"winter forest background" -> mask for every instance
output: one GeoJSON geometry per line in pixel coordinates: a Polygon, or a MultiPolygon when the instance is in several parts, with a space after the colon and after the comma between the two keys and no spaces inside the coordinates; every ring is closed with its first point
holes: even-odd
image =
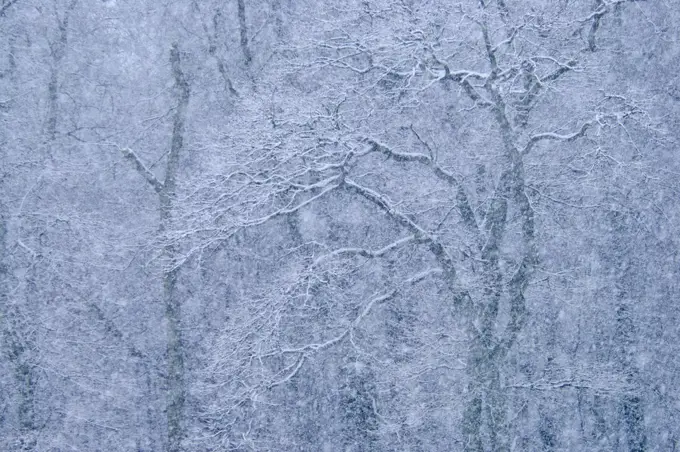
{"type": "Polygon", "coordinates": [[[680,5],[674,0],[374,0],[0,0],[0,451],[672,451],[680,449],[680,74],[680,5]]]}

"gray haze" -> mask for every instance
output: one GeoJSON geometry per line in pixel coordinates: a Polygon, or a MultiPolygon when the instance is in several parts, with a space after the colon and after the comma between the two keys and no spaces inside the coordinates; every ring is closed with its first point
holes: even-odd
{"type": "Polygon", "coordinates": [[[0,451],[635,451],[680,451],[680,45],[680,9],[674,0],[327,0],[0,0],[0,451]]]}

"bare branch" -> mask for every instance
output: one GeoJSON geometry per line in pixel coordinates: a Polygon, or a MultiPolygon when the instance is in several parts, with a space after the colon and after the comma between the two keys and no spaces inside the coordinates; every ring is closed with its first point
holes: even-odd
{"type": "Polygon", "coordinates": [[[2,6],[0,9],[0,16],[4,16],[6,11],[19,0],[10,0],[9,2],[3,5],[2,6]]]}
{"type": "Polygon", "coordinates": [[[570,134],[564,135],[550,132],[538,134],[531,137],[521,153],[525,156],[534,146],[542,141],[559,141],[570,142],[584,136],[589,128],[593,125],[593,122],[587,122],[582,125],[579,131],[570,134]]]}
{"type": "Polygon", "coordinates": [[[541,84],[548,82],[555,81],[564,74],[574,69],[577,63],[577,60],[573,59],[569,61],[565,64],[560,63],[556,60],[552,58],[545,58],[551,60],[560,66],[557,70],[543,77],[539,80],[541,84]]]}
{"type": "Polygon", "coordinates": [[[607,2],[606,0],[597,0],[597,8],[581,22],[586,22],[592,21],[588,36],[588,46],[587,50],[594,53],[597,49],[596,39],[602,18],[611,11],[611,7],[625,3],[629,3],[641,1],[646,1],[644,0],[611,0],[607,2]]]}
{"type": "Polygon", "coordinates": [[[302,367],[306,359],[306,353],[300,353],[298,359],[294,363],[283,370],[279,374],[285,374],[282,378],[269,383],[267,386],[267,390],[284,384],[294,377],[299,371],[302,367]]]}
{"type": "Polygon", "coordinates": [[[597,30],[599,29],[601,18],[606,14],[607,10],[604,3],[604,0],[598,0],[598,9],[594,12],[593,12],[589,18],[592,22],[588,37],[588,47],[589,51],[594,52],[596,49],[596,44],[595,39],[597,30]]]}
{"type": "MultiPolygon", "coordinates": [[[[226,65],[224,59],[219,55],[217,46],[219,25],[222,17],[221,10],[218,8],[213,17],[213,31],[211,32],[202,17],[201,18],[202,27],[208,40],[208,52],[216,61],[218,70],[223,79],[226,88],[229,93],[235,96],[239,96],[238,92],[234,87],[232,81],[227,72],[226,65]]],[[[192,3],[195,9],[200,13],[200,6],[197,1],[194,0],[192,3]]]]}
{"type": "Polygon", "coordinates": [[[270,353],[264,356],[274,356],[280,354],[298,354],[297,360],[278,374],[286,374],[281,378],[266,385],[268,389],[284,384],[297,374],[301,368],[309,353],[315,353],[328,348],[341,342],[352,334],[355,328],[360,324],[363,319],[369,315],[375,305],[384,303],[396,297],[399,293],[398,288],[373,298],[367,302],[364,308],[352,322],[350,326],[341,333],[321,343],[310,344],[298,347],[282,349],[278,352],[270,353]]]}
{"type": "MultiPolygon", "coordinates": [[[[374,152],[380,152],[398,162],[418,162],[430,166],[437,177],[442,180],[456,187],[457,189],[456,197],[458,210],[467,228],[474,233],[479,233],[479,228],[475,216],[464,188],[454,175],[444,169],[436,163],[433,157],[418,153],[402,153],[395,151],[384,145],[370,139],[363,140],[371,145],[374,152]]],[[[431,153],[431,149],[427,146],[431,153]]]]}
{"type": "Polygon", "coordinates": [[[403,245],[416,241],[416,238],[413,234],[395,241],[377,250],[371,250],[363,248],[342,248],[335,250],[316,259],[313,265],[317,265],[327,259],[344,255],[356,255],[370,259],[381,257],[403,245]]]}
{"type": "Polygon", "coordinates": [[[488,60],[490,64],[491,70],[491,78],[493,78],[497,75],[498,71],[498,63],[496,57],[496,47],[492,46],[487,24],[483,22],[482,27],[482,33],[486,51],[488,60]]]}
{"type": "Polygon", "coordinates": [[[128,148],[122,148],[121,152],[125,158],[129,160],[135,165],[135,169],[141,174],[154,189],[158,194],[162,193],[164,186],[142,162],[136,154],[135,152],[128,148]]]}
{"type": "Polygon", "coordinates": [[[443,273],[442,269],[438,268],[433,268],[426,270],[415,275],[406,281],[411,284],[415,284],[424,280],[430,276],[435,275],[439,275],[443,273]]]}
{"type": "Polygon", "coordinates": [[[443,67],[445,73],[438,80],[443,81],[450,80],[460,84],[470,99],[482,106],[488,106],[492,104],[483,98],[477,91],[474,86],[470,83],[470,79],[476,79],[484,81],[489,77],[489,75],[473,71],[465,70],[451,71],[451,70],[448,64],[438,58],[435,53],[431,49],[431,55],[435,62],[443,67]]]}
{"type": "Polygon", "coordinates": [[[511,44],[514,40],[517,35],[518,31],[521,30],[522,26],[518,27],[516,27],[511,30],[509,37],[502,41],[501,41],[495,45],[491,48],[491,52],[495,54],[495,52],[499,50],[502,46],[511,44]]]}
{"type": "Polygon", "coordinates": [[[583,372],[587,374],[583,376],[576,375],[568,378],[558,379],[541,379],[530,382],[518,384],[509,384],[507,388],[543,391],[553,391],[567,389],[574,389],[591,391],[599,396],[612,397],[619,397],[622,395],[633,395],[639,393],[639,388],[627,381],[625,376],[612,371],[611,369],[593,369],[583,372]]]}
{"type": "MultiPolygon", "coordinates": [[[[341,180],[341,175],[337,175],[326,180],[325,188],[321,192],[298,204],[288,208],[283,208],[254,220],[247,221],[240,226],[245,227],[250,227],[264,224],[276,218],[292,214],[311,204],[331,191],[339,187],[341,185],[339,184],[332,185],[331,182],[341,180]]],[[[318,184],[314,184],[315,188],[318,184]]]]}
{"type": "Polygon", "coordinates": [[[189,102],[190,90],[189,84],[181,67],[179,46],[176,42],[171,45],[170,58],[171,68],[175,83],[175,88],[177,91],[178,102],[173,120],[173,127],[171,143],[171,149],[167,159],[165,179],[163,185],[166,191],[173,193],[175,188],[177,173],[179,166],[179,154],[182,150],[184,146],[184,133],[187,107],[189,102]]]}
{"type": "Polygon", "coordinates": [[[407,216],[394,207],[381,195],[348,179],[345,179],[343,186],[350,191],[359,195],[377,206],[390,217],[409,230],[413,233],[417,242],[426,244],[436,259],[442,266],[447,277],[447,281],[452,288],[456,275],[456,269],[452,258],[441,243],[407,216]]]}

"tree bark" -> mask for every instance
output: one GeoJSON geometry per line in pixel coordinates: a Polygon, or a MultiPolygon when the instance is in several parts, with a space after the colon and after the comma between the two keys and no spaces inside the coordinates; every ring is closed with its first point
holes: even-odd
{"type": "MultiPolygon", "coordinates": [[[[182,450],[182,443],[184,436],[184,407],[186,396],[184,368],[184,344],[182,336],[181,315],[181,300],[177,290],[177,282],[179,271],[177,260],[177,247],[173,244],[168,242],[163,246],[162,299],[165,309],[166,333],[166,395],[167,451],[178,452],[182,450]]],[[[159,198],[159,236],[165,234],[171,227],[176,196],[176,184],[179,167],[180,154],[184,149],[184,140],[186,113],[190,96],[190,87],[181,66],[181,58],[178,44],[173,42],[170,53],[170,61],[173,78],[176,104],[174,112],[171,142],[166,164],[164,181],[160,182],[132,150],[122,149],[123,156],[132,162],[136,169],[155,190],[159,198]]]]}
{"type": "Polygon", "coordinates": [[[240,35],[240,43],[242,51],[244,55],[245,62],[247,66],[251,64],[252,56],[249,46],[248,30],[247,26],[245,6],[245,0],[238,0],[238,12],[240,35]]]}
{"type": "Polygon", "coordinates": [[[46,131],[47,139],[50,143],[56,139],[59,110],[59,78],[62,60],[65,54],[68,42],[68,34],[69,18],[71,13],[75,8],[78,0],[72,0],[65,11],[62,19],[58,19],[58,35],[56,41],[50,45],[52,57],[52,61],[50,69],[50,80],[48,84],[48,107],[46,131]]]}
{"type": "MultiPolygon", "coordinates": [[[[168,433],[168,450],[173,452],[182,450],[181,444],[184,435],[183,426],[183,414],[186,391],[184,377],[184,351],[181,328],[181,305],[176,288],[178,273],[176,266],[176,247],[169,243],[164,249],[167,265],[163,275],[163,294],[167,327],[167,369],[168,389],[167,411],[168,433]]],[[[174,43],[171,48],[170,59],[175,85],[177,104],[174,117],[171,147],[167,162],[165,179],[160,196],[160,230],[161,234],[169,230],[176,194],[176,181],[179,164],[179,156],[184,147],[184,137],[186,114],[190,93],[189,86],[180,64],[180,54],[178,44],[174,43]]]]}

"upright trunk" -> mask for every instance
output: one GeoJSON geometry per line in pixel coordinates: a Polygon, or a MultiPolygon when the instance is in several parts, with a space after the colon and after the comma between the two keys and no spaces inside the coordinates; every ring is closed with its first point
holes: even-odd
{"type": "Polygon", "coordinates": [[[242,51],[244,55],[245,62],[247,66],[251,64],[252,57],[249,45],[248,31],[246,17],[245,4],[245,0],[237,0],[238,12],[240,35],[240,43],[242,51]]]}
{"type": "Polygon", "coordinates": [[[464,450],[472,452],[482,452],[488,450],[498,451],[507,449],[506,438],[505,412],[506,406],[505,396],[500,385],[500,373],[497,359],[493,356],[493,352],[478,339],[473,339],[473,343],[468,361],[469,368],[468,373],[470,379],[467,388],[467,397],[463,420],[464,450]]]}
{"type": "Polygon", "coordinates": [[[641,386],[639,380],[639,373],[634,361],[635,339],[636,329],[631,312],[633,299],[640,296],[639,287],[641,269],[635,268],[630,255],[636,251],[623,247],[635,243],[636,236],[633,231],[628,230],[630,218],[625,217],[621,214],[612,212],[609,216],[613,233],[611,248],[613,252],[612,261],[615,285],[616,309],[615,315],[614,346],[615,366],[625,377],[627,383],[632,389],[631,393],[625,393],[619,398],[617,410],[621,417],[620,435],[625,448],[631,452],[641,452],[646,450],[646,437],[644,425],[644,405],[642,397],[637,392],[641,386]]]}
{"type": "MultiPolygon", "coordinates": [[[[177,270],[171,269],[163,271],[163,301],[165,306],[166,330],[166,341],[167,348],[166,352],[167,368],[167,408],[168,450],[174,452],[180,451],[183,437],[183,416],[185,397],[184,364],[184,354],[181,327],[181,304],[176,290],[177,270]]],[[[170,246],[164,250],[168,259],[167,265],[173,266],[174,251],[170,246]]]]}
{"type": "Polygon", "coordinates": [[[68,36],[69,16],[77,4],[77,0],[72,0],[69,4],[62,19],[58,19],[58,34],[56,39],[50,46],[52,60],[50,68],[50,80],[48,84],[48,96],[46,133],[48,142],[54,141],[56,138],[59,110],[58,100],[59,94],[59,78],[62,60],[65,54],[68,42],[68,36]]]}
{"type": "MultiPolygon", "coordinates": [[[[184,407],[186,391],[184,375],[184,348],[181,325],[181,302],[177,289],[177,282],[179,271],[176,246],[168,241],[163,248],[162,299],[165,309],[166,333],[166,357],[167,371],[166,382],[167,450],[171,452],[182,451],[182,441],[184,437],[184,407]]],[[[165,234],[171,228],[176,196],[176,185],[180,154],[184,148],[184,139],[186,115],[190,94],[189,85],[181,68],[180,53],[177,43],[173,43],[170,53],[170,61],[174,84],[174,90],[177,103],[174,112],[170,151],[167,158],[164,181],[160,182],[132,150],[126,149],[122,150],[124,156],[134,164],[135,168],[155,190],[159,198],[159,210],[160,214],[159,235],[165,234]]]]}
{"type": "MultiPolygon", "coordinates": [[[[183,435],[183,411],[186,391],[184,377],[184,354],[181,327],[181,305],[176,288],[178,274],[175,245],[167,244],[164,249],[166,264],[163,274],[163,294],[167,327],[167,388],[168,392],[167,409],[168,435],[168,450],[172,452],[180,451],[183,435]]],[[[165,179],[160,195],[160,232],[165,233],[170,227],[176,194],[176,179],[179,166],[179,156],[184,147],[184,135],[186,115],[190,92],[188,83],[181,68],[179,47],[175,42],[171,48],[170,59],[175,85],[177,104],[174,117],[171,147],[167,162],[165,179]]]]}
{"type": "Polygon", "coordinates": [[[10,351],[10,355],[14,362],[15,368],[15,376],[18,387],[19,402],[18,405],[18,419],[20,436],[18,446],[20,451],[34,451],[37,444],[35,394],[37,381],[37,377],[31,357],[31,351],[30,342],[22,338],[14,330],[11,333],[10,351]]]}
{"type": "MultiPolygon", "coordinates": [[[[35,302],[35,281],[37,274],[36,268],[38,256],[29,254],[23,278],[23,296],[17,296],[19,292],[9,289],[16,284],[12,282],[18,264],[9,245],[15,241],[12,233],[16,233],[16,222],[11,221],[10,207],[2,202],[3,197],[11,198],[5,190],[11,188],[12,178],[8,177],[0,183],[0,357],[7,365],[13,376],[13,385],[6,390],[7,396],[15,397],[16,405],[11,417],[15,422],[5,422],[4,429],[0,428],[0,444],[12,447],[12,450],[29,451],[36,450],[38,433],[36,394],[38,380],[34,326],[27,324],[27,320],[32,317],[25,309],[35,302]]],[[[16,103],[17,83],[16,35],[10,25],[3,37],[7,39],[9,49],[6,58],[7,64],[6,69],[0,70],[0,79],[4,82],[0,88],[5,99],[0,100],[0,114],[10,111],[16,103]]],[[[11,128],[0,127],[0,143],[6,144],[13,137],[11,128]]],[[[6,147],[0,151],[0,167],[8,167],[9,163],[1,160],[9,158],[6,147]]],[[[0,17],[2,17],[16,1],[8,1],[0,9],[0,17]]],[[[60,32],[64,22],[60,20],[59,26],[60,32]]],[[[49,83],[50,91],[53,84],[49,83]]]]}
{"type": "MultiPolygon", "coordinates": [[[[5,346],[3,351],[14,371],[15,385],[17,399],[17,425],[18,437],[13,446],[22,451],[30,451],[35,449],[37,436],[36,431],[35,393],[37,378],[34,368],[33,355],[33,342],[22,319],[25,315],[17,312],[17,306],[11,306],[9,301],[9,253],[6,240],[8,224],[4,214],[4,206],[0,206],[0,264],[0,319],[2,331],[2,340],[5,346]]],[[[25,295],[26,302],[30,302],[32,290],[35,286],[35,262],[26,270],[25,284],[26,288],[25,295]]]]}
{"type": "Polygon", "coordinates": [[[481,252],[484,263],[484,281],[483,300],[479,301],[475,307],[469,330],[472,334],[468,360],[468,368],[469,382],[467,390],[467,405],[464,412],[463,430],[466,451],[503,450],[502,442],[505,437],[503,432],[505,425],[505,403],[500,390],[500,377],[497,350],[496,325],[499,307],[503,291],[502,282],[498,259],[498,247],[503,235],[506,223],[507,209],[506,193],[509,187],[509,177],[502,177],[498,188],[499,192],[493,202],[487,216],[488,241],[481,252]]]}
{"type": "MultiPolygon", "coordinates": [[[[502,161],[503,165],[494,196],[486,214],[483,241],[484,245],[479,249],[483,267],[483,284],[482,299],[474,303],[468,328],[471,334],[471,342],[467,364],[469,380],[462,427],[465,451],[476,451],[492,450],[497,451],[509,450],[506,417],[506,399],[501,383],[501,365],[526,321],[526,307],[524,293],[537,261],[534,216],[525,191],[524,163],[515,140],[516,132],[506,110],[506,102],[497,85],[496,75],[499,69],[487,24],[483,22],[481,27],[491,73],[484,86],[491,101],[491,107],[503,147],[502,161]],[[518,214],[523,248],[517,257],[517,267],[511,275],[505,275],[500,265],[500,248],[503,242],[508,224],[508,210],[512,205],[518,214]],[[508,303],[509,319],[504,329],[498,327],[500,304],[504,299],[508,303]]],[[[521,128],[525,128],[527,118],[521,118],[515,124],[521,128]]],[[[525,109],[527,113],[530,109],[531,99],[525,109]]]]}

